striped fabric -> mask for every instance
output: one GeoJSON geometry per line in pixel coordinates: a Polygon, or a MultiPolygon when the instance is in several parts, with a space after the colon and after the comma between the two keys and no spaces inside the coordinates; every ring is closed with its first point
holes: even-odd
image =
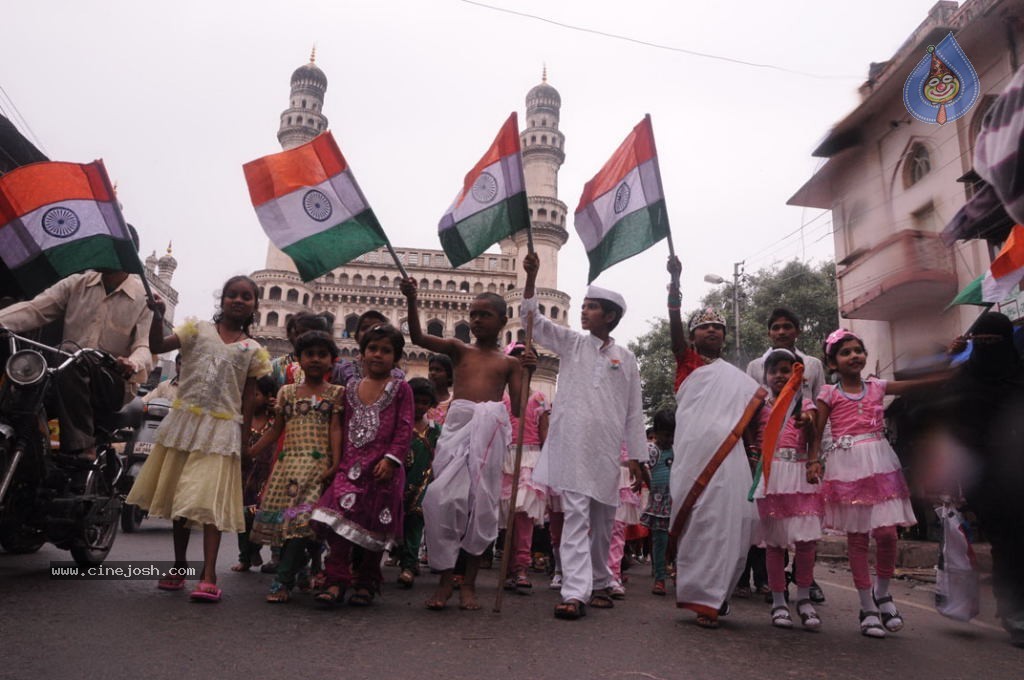
{"type": "Polygon", "coordinates": [[[33,295],[68,275],[88,269],[110,269],[142,274],[143,268],[121,213],[102,161],[90,163],[43,162],[22,166],[0,177],[0,257],[26,295],[33,295]]]}
{"type": "Polygon", "coordinates": [[[1024,223],[1024,170],[1021,166],[1024,156],[1021,151],[1024,144],[1024,66],[1017,72],[1009,84],[987,112],[975,146],[974,167],[977,173],[993,187],[1011,217],[1018,224],[1024,223]]]}

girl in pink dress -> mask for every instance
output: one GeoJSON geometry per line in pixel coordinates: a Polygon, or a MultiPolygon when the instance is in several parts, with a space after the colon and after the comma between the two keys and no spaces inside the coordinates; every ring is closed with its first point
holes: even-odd
{"type": "MultiPolygon", "coordinates": [[[[767,484],[761,476],[754,492],[761,522],[761,533],[767,546],[766,559],[768,583],[773,599],[771,622],[776,627],[791,628],[793,623],[785,597],[786,585],[784,570],[785,552],[791,544],[795,546],[797,598],[797,612],[805,629],[816,630],[821,626],[821,621],[810,599],[817,540],[821,537],[821,525],[824,508],[817,477],[807,474],[809,442],[813,440],[815,406],[809,399],[802,399],[799,420],[788,417],[776,447],[767,484]]],[[[791,377],[797,358],[790,350],[776,349],[767,356],[764,363],[764,382],[773,392],[760,411],[757,420],[757,449],[761,449],[773,402],[791,377]]]]}
{"type": "Polygon", "coordinates": [[[860,377],[866,362],[867,352],[860,338],[847,329],[838,329],[828,336],[825,346],[827,365],[840,376],[837,384],[824,386],[818,396],[817,439],[819,445],[826,421],[831,424],[833,444],[820,461],[814,454],[807,464],[809,477],[822,477],[822,491],[825,503],[824,526],[847,532],[849,561],[860,600],[860,630],[865,636],[879,638],[902,629],[904,622],[889,593],[889,584],[894,572],[897,552],[897,526],[909,527],[916,523],[909,499],[909,491],[897,457],[884,435],[884,396],[901,394],[935,380],[889,381],[860,377]],[[868,568],[869,532],[876,540],[876,578],[873,589],[868,568]]]}
{"type": "Polygon", "coordinates": [[[329,605],[338,604],[347,586],[355,585],[349,604],[365,607],[371,603],[381,581],[380,565],[383,551],[393,547],[402,534],[405,476],[403,464],[411,445],[414,420],[414,399],[408,383],[390,374],[403,353],[404,337],[391,325],[379,325],[362,334],[359,341],[363,365],[363,377],[351,379],[347,385],[342,453],[333,481],[313,509],[312,519],[326,539],[330,551],[325,561],[327,588],[317,595],[317,601],[329,605]],[[351,567],[351,555],[354,544],[363,548],[354,580],[351,567]]]}

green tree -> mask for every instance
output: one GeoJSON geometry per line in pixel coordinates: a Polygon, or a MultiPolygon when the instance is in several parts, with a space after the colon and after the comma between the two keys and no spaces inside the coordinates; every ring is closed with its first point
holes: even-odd
{"type": "Polygon", "coordinates": [[[675,403],[673,389],[675,370],[675,360],[671,350],[668,318],[651,320],[649,331],[632,342],[627,346],[637,357],[643,389],[643,408],[649,420],[657,410],[664,408],[674,409],[675,403]]]}
{"type": "MultiPolygon", "coordinates": [[[[743,277],[740,286],[741,357],[738,363],[732,343],[735,337],[733,306],[733,286],[731,282],[702,297],[700,308],[711,307],[721,310],[727,321],[727,344],[724,357],[744,369],[751,358],[761,355],[768,347],[767,320],[772,310],[778,307],[790,308],[802,321],[802,332],[797,347],[809,355],[820,357],[823,340],[839,323],[834,262],[826,262],[813,266],[794,260],[780,267],[773,266],[743,277]]],[[[643,384],[643,405],[649,418],[659,408],[674,408],[673,387],[675,364],[671,351],[667,317],[651,321],[650,330],[629,344],[629,349],[636,355],[643,384]]]]}
{"type": "MultiPolygon", "coordinates": [[[[820,357],[824,340],[839,323],[835,268],[831,261],[812,266],[798,260],[793,260],[780,267],[776,265],[741,278],[739,293],[741,351],[738,365],[744,369],[749,360],[764,353],[769,345],[767,330],[768,317],[773,309],[783,307],[790,309],[801,319],[802,333],[797,344],[800,350],[812,356],[820,357]]],[[[725,358],[736,364],[735,344],[735,316],[733,312],[733,286],[731,282],[704,296],[701,301],[701,308],[710,306],[721,310],[727,319],[727,346],[725,358]]]]}

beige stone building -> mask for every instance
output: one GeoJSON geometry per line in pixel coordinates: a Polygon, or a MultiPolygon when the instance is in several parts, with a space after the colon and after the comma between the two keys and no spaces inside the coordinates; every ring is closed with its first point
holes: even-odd
{"type": "MultiPolygon", "coordinates": [[[[358,316],[371,308],[382,312],[392,324],[407,332],[407,304],[399,289],[400,273],[389,253],[384,248],[370,252],[314,281],[303,283],[290,258],[270,243],[265,268],[251,274],[261,288],[261,304],[255,336],[277,356],[289,350],[284,328],[289,316],[301,311],[328,312],[335,318],[334,332],[344,357],[353,358],[359,354],[353,336],[358,316]]],[[[470,342],[468,309],[475,296],[483,291],[503,295],[510,307],[510,320],[502,338],[507,343],[525,334],[517,316],[525,277],[519,264],[526,251],[525,233],[500,243],[500,252],[487,253],[454,270],[440,248],[394,247],[405,269],[419,284],[420,316],[424,332],[440,337],[454,337],[470,342]]],[[[564,326],[568,323],[569,296],[557,288],[558,252],[569,236],[565,230],[567,207],[558,198],[558,171],[564,160],[564,135],[559,131],[560,95],[547,81],[545,72],[541,83],[527,92],[525,126],[521,133],[524,169],[535,249],[543,262],[536,288],[541,312],[564,326]]],[[[278,138],[284,150],[304,143],[327,128],[327,118],[322,114],[328,78],[315,63],[315,55],[292,74],[290,105],[282,114],[278,138]]],[[[551,398],[554,394],[558,359],[544,353],[532,384],[551,398]]],[[[428,352],[408,343],[403,367],[410,376],[426,376],[428,352]]]]}
{"type": "Polygon", "coordinates": [[[860,87],[861,103],[831,130],[813,154],[827,160],[815,175],[789,200],[789,204],[831,210],[842,323],[863,337],[870,355],[868,371],[889,378],[910,370],[921,357],[933,353],[970,326],[982,308],[962,306],[943,312],[956,293],[986,269],[991,260],[989,245],[982,241],[959,242],[950,249],[940,240],[940,232],[971,195],[973,146],[986,111],[1019,66],[1024,42],[1024,3],[1020,0],[969,0],[960,6],[955,2],[936,2],[923,22],[888,61],[870,66],[868,80],[860,87]],[[975,106],[964,116],[941,126],[913,119],[903,103],[903,84],[928,47],[952,32],[981,80],[981,94],[975,106]]]}

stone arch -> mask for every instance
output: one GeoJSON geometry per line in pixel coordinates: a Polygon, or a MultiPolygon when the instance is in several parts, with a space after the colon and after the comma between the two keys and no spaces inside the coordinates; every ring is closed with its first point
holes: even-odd
{"type": "Polygon", "coordinates": [[[473,293],[474,293],[478,294],[483,292],[483,284],[479,282],[476,282],[473,286],[473,293]]]}
{"type": "Polygon", "coordinates": [[[487,287],[487,291],[491,293],[496,293],[497,289],[496,284],[492,283],[489,283],[487,287]]]}
{"type": "Polygon", "coordinates": [[[343,273],[339,275],[338,281],[339,285],[346,286],[349,284],[349,277],[347,273],[343,273]]]}
{"type": "Polygon", "coordinates": [[[443,284],[441,280],[439,279],[435,279],[432,284],[432,289],[435,290],[443,290],[443,284]]]}
{"type": "Polygon", "coordinates": [[[352,286],[363,286],[363,278],[361,274],[355,274],[352,278],[352,286]]]}
{"type": "Polygon", "coordinates": [[[455,292],[457,289],[457,285],[455,281],[453,280],[449,280],[446,285],[446,290],[449,292],[455,292]]]}
{"type": "Polygon", "coordinates": [[[303,295],[303,300],[302,302],[303,306],[308,306],[310,297],[308,293],[303,295]]]}
{"type": "Polygon", "coordinates": [[[358,327],[358,315],[354,314],[349,314],[345,319],[344,329],[342,337],[354,339],[356,331],[358,327]]]}
{"type": "Polygon", "coordinates": [[[556,306],[552,306],[550,315],[552,319],[558,320],[560,311],[558,307],[556,306]]]}
{"type": "Polygon", "coordinates": [[[427,334],[437,337],[444,337],[444,325],[439,319],[432,319],[426,324],[427,334]]]}
{"type": "Polygon", "coordinates": [[[468,281],[464,281],[459,284],[459,288],[460,292],[464,292],[468,293],[470,290],[470,285],[468,281]]]}
{"type": "Polygon", "coordinates": [[[371,274],[366,277],[365,282],[366,287],[375,287],[377,283],[376,276],[371,274]]]}
{"type": "Polygon", "coordinates": [[[287,302],[298,302],[299,296],[299,291],[295,289],[289,289],[287,293],[286,298],[287,302]]]}
{"type": "Polygon", "coordinates": [[[266,324],[269,327],[277,327],[279,322],[279,314],[275,311],[267,313],[266,324]]]}
{"type": "Polygon", "coordinates": [[[390,281],[389,277],[385,276],[381,276],[380,280],[379,281],[379,286],[382,288],[388,287],[390,285],[390,281]]]}
{"type": "Polygon", "coordinates": [[[277,286],[270,287],[269,295],[268,300],[280,300],[282,293],[281,288],[277,286]]]}
{"type": "Polygon", "coordinates": [[[457,324],[455,328],[455,337],[462,341],[467,343],[471,342],[471,336],[469,324],[463,321],[457,324]]]}

